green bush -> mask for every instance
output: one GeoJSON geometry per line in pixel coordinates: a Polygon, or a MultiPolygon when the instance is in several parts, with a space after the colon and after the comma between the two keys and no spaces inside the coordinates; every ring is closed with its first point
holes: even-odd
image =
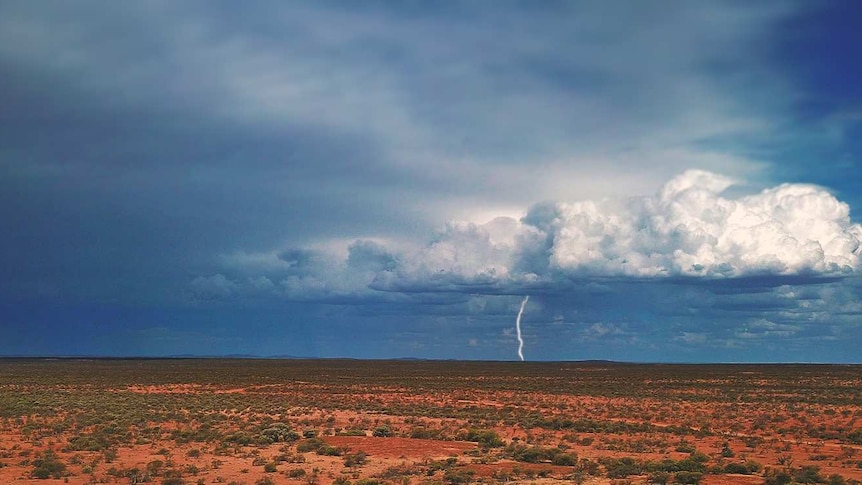
{"type": "Polygon", "coordinates": [[[791,476],[787,471],[783,470],[777,470],[767,469],[764,474],[764,485],[785,485],[789,484],[794,480],[791,476]]]}
{"type": "Polygon", "coordinates": [[[513,460],[528,463],[550,462],[556,465],[573,466],[577,465],[577,457],[563,452],[560,448],[547,448],[539,446],[534,446],[528,447],[524,445],[516,444],[511,444],[506,449],[507,453],[513,460]]]}
{"type": "Polygon", "coordinates": [[[498,434],[492,430],[484,430],[472,428],[467,431],[467,434],[462,438],[466,441],[471,441],[476,442],[483,448],[495,448],[504,446],[504,443],[498,434]]]}
{"type": "Polygon", "coordinates": [[[613,479],[618,479],[627,477],[631,475],[637,475],[642,474],[644,470],[642,464],[637,462],[633,458],[627,457],[617,459],[613,458],[600,458],[599,460],[606,470],[607,477],[613,479]]]}
{"type": "Polygon", "coordinates": [[[827,484],[830,485],[846,485],[847,481],[841,476],[837,474],[833,474],[828,477],[827,484]]]}
{"type": "Polygon", "coordinates": [[[682,441],[676,446],[675,451],[683,453],[692,453],[696,452],[696,448],[692,444],[685,441],[682,441]]]}
{"type": "Polygon", "coordinates": [[[311,439],[306,439],[298,443],[296,447],[297,452],[303,453],[308,452],[316,451],[323,446],[326,446],[325,442],[318,438],[309,438],[311,439]]]}
{"type": "Polygon", "coordinates": [[[732,474],[748,474],[749,472],[748,468],[744,464],[738,463],[728,463],[723,470],[725,473],[732,474]]]}
{"type": "Polygon", "coordinates": [[[228,435],[224,438],[224,442],[237,444],[242,446],[246,446],[251,444],[255,441],[253,437],[247,433],[241,432],[236,432],[228,435]]]}
{"type": "Polygon", "coordinates": [[[146,467],[146,471],[148,475],[154,476],[158,476],[161,472],[164,466],[164,462],[160,460],[154,460],[147,463],[146,467]]]}
{"type": "Polygon", "coordinates": [[[282,423],[278,423],[261,431],[261,437],[272,443],[279,442],[292,442],[299,439],[299,434],[292,430],[287,424],[282,423]]]}
{"type": "Polygon", "coordinates": [[[38,479],[45,479],[50,478],[59,479],[67,468],[62,462],[61,463],[53,452],[48,451],[40,458],[33,461],[34,469],[31,473],[32,477],[38,479]]]}
{"type": "Polygon", "coordinates": [[[667,484],[670,479],[670,473],[662,471],[657,471],[659,472],[654,472],[648,475],[648,480],[646,481],[650,484],[663,485],[667,484]]]}
{"type": "Polygon", "coordinates": [[[676,466],[674,471],[697,473],[702,474],[706,469],[705,461],[702,461],[695,456],[688,458],[676,462],[676,466]]]}
{"type": "Polygon", "coordinates": [[[75,451],[100,451],[109,448],[110,444],[104,437],[91,435],[79,435],[81,436],[76,436],[69,439],[69,449],[75,451]]]}
{"type": "Polygon", "coordinates": [[[456,469],[449,469],[444,472],[444,476],[443,478],[445,482],[451,485],[461,485],[469,483],[472,479],[473,474],[471,471],[456,469]]]}
{"type": "Polygon", "coordinates": [[[821,483],[825,481],[821,475],[819,467],[811,465],[812,466],[803,466],[798,470],[793,473],[793,478],[795,482],[807,484],[816,483],[821,483]]]}
{"type": "Polygon", "coordinates": [[[327,456],[341,456],[343,452],[342,448],[332,447],[334,446],[324,444],[317,449],[316,452],[318,455],[327,456]]]}
{"type": "Polygon", "coordinates": [[[674,483],[682,484],[687,485],[693,485],[697,484],[701,481],[702,477],[702,473],[696,472],[685,471],[681,471],[674,474],[674,483]]]}
{"type": "Polygon", "coordinates": [[[354,454],[349,454],[344,457],[344,463],[346,467],[354,467],[364,465],[367,461],[367,455],[361,451],[354,454]]]}
{"type": "Polygon", "coordinates": [[[305,470],[301,468],[298,468],[287,471],[287,476],[290,478],[301,478],[305,476],[306,474],[305,470]]]}
{"type": "Polygon", "coordinates": [[[558,453],[553,457],[551,461],[553,465],[562,466],[575,466],[578,464],[578,460],[577,456],[567,453],[558,453]]]}

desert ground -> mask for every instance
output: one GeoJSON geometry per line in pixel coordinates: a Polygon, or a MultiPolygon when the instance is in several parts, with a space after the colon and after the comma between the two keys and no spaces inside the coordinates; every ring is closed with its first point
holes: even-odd
{"type": "Polygon", "coordinates": [[[390,485],[457,485],[469,483],[590,484],[702,483],[709,484],[859,483],[862,478],[862,366],[816,365],[655,365],[600,362],[564,363],[314,360],[187,359],[0,359],[0,484],[44,483],[390,485]]]}

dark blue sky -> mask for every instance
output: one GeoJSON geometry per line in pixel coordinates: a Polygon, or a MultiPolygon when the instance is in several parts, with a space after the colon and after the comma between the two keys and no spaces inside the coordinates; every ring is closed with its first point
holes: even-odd
{"type": "Polygon", "coordinates": [[[148,2],[141,4],[6,1],[0,12],[0,355],[215,355],[222,354],[493,359],[517,359],[514,319],[524,294],[531,297],[522,322],[527,360],[606,359],[637,361],[862,361],[856,342],[862,340],[862,215],[862,9],[854,2],[498,2],[250,2],[148,2]]]}

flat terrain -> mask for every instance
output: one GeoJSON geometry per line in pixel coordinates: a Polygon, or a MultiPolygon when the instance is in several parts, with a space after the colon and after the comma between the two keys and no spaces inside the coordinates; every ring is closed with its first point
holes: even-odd
{"type": "Polygon", "coordinates": [[[378,485],[493,483],[771,483],[851,483],[862,479],[862,366],[804,365],[638,365],[607,363],[519,363],[325,360],[243,360],[197,359],[158,360],[0,359],[0,483],[84,483],[378,485]]]}

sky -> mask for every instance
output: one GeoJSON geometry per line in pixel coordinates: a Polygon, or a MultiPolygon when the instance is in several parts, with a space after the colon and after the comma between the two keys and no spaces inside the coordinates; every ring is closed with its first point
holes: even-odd
{"type": "Polygon", "coordinates": [[[519,360],[515,320],[524,297],[530,295],[520,324],[527,361],[602,359],[641,362],[862,362],[862,30],[862,10],[856,1],[498,1],[144,2],[7,0],[0,3],[0,356],[119,356],[220,355],[519,360]]]}

